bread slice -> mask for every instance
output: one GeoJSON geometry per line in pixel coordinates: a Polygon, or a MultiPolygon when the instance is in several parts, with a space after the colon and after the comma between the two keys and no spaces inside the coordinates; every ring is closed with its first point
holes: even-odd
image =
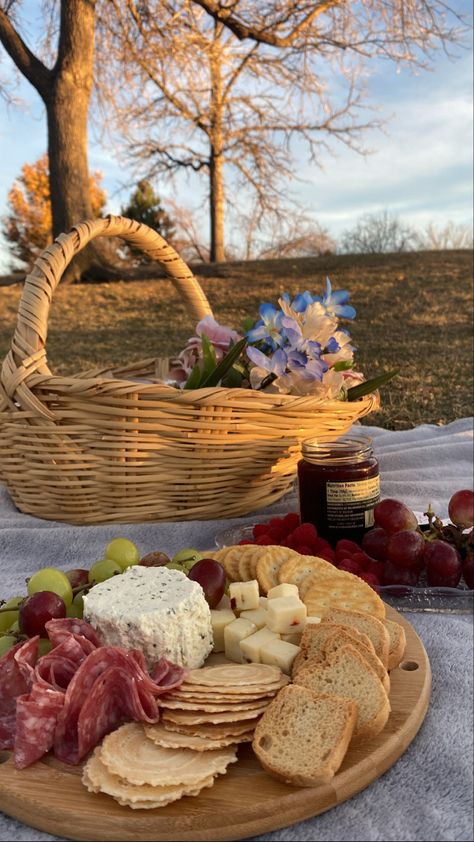
{"type": "Polygon", "coordinates": [[[402,660],[406,646],[406,637],[404,629],[401,625],[391,620],[386,619],[382,621],[389,634],[389,645],[388,664],[387,668],[389,671],[397,667],[402,660]]]}
{"type": "Polygon", "coordinates": [[[371,641],[365,634],[362,634],[355,629],[325,621],[315,625],[307,625],[304,629],[299,646],[301,650],[296,657],[293,663],[292,672],[293,676],[303,666],[310,657],[315,657],[319,659],[323,659],[322,648],[328,638],[340,631],[345,631],[346,635],[350,636],[353,641],[363,645],[375,655],[375,650],[371,641]]]}
{"type": "Polygon", "coordinates": [[[387,669],[390,639],[389,633],[382,621],[371,615],[361,612],[336,608],[331,610],[323,620],[322,624],[327,621],[347,627],[351,630],[354,629],[368,636],[372,642],[375,652],[381,661],[385,668],[387,669]]]}
{"type": "Polygon", "coordinates": [[[306,666],[300,670],[294,678],[294,683],[320,694],[331,693],[357,702],[358,715],[353,737],[359,739],[373,737],[384,728],[390,713],[390,705],[387,694],[379,678],[360,653],[350,644],[332,653],[327,662],[323,663],[308,662],[306,666]]]}
{"type": "Polygon", "coordinates": [[[390,692],[390,679],[387,671],[384,666],[371,647],[370,649],[348,632],[347,628],[341,627],[326,639],[321,647],[321,655],[324,660],[328,660],[331,654],[344,646],[351,645],[360,652],[364,659],[375,672],[380,680],[387,694],[390,692]]]}
{"type": "Polygon", "coordinates": [[[288,784],[310,787],[330,782],[343,761],[353,733],[357,716],[357,706],[354,701],[328,694],[318,695],[303,686],[287,685],[267,708],[256,727],[252,745],[255,753],[263,767],[271,775],[288,784]]]}

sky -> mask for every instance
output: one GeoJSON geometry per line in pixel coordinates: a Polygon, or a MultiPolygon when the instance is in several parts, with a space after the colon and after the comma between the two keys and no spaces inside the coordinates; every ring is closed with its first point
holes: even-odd
{"type": "MultiPolygon", "coordinates": [[[[415,75],[406,68],[397,69],[392,63],[375,60],[369,64],[369,103],[378,108],[376,115],[387,120],[384,130],[369,131],[364,137],[364,145],[373,150],[371,154],[362,156],[340,144],[333,147],[333,155],[324,155],[320,166],[308,163],[303,148],[295,147],[295,179],[291,185],[291,192],[312,216],[336,238],[345,230],[352,227],[362,214],[387,210],[405,222],[421,229],[431,222],[440,227],[448,221],[471,226],[473,211],[473,106],[472,45],[465,50],[457,49],[457,59],[450,59],[441,51],[436,54],[431,71],[420,71],[415,75]]],[[[21,107],[8,106],[0,99],[0,217],[6,213],[8,191],[24,163],[36,160],[46,149],[46,126],[44,110],[34,89],[24,79],[18,79],[15,93],[22,99],[21,107]]],[[[103,185],[108,195],[107,210],[117,214],[131,193],[131,176],[112,152],[91,134],[89,152],[90,169],[103,172],[103,185]]],[[[199,187],[183,180],[174,187],[156,184],[159,195],[185,199],[199,187]]],[[[0,244],[0,271],[8,271],[9,258],[5,245],[0,244]]],[[[3,76],[8,75],[10,63],[3,53],[1,67],[3,76]]]]}

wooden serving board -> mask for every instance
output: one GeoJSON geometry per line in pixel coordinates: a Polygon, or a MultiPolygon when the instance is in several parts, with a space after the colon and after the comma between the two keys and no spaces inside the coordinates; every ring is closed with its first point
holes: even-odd
{"type": "Polygon", "coordinates": [[[406,631],[407,645],[403,662],[391,675],[391,715],[383,732],[363,745],[350,748],[339,771],[330,784],[311,788],[295,788],[274,780],[261,767],[248,744],[239,748],[239,762],[230,766],[227,774],[218,778],[213,786],[196,797],[186,797],[166,807],[150,810],[134,810],[121,806],[105,794],[90,794],[81,783],[81,768],[67,766],[49,757],[22,771],[15,771],[10,756],[4,755],[5,762],[0,765],[0,809],[22,822],[49,833],[76,840],[111,840],[115,842],[128,840],[162,842],[174,840],[189,842],[236,840],[278,829],[326,811],[359,792],[384,773],[400,757],[417,734],[428,708],[431,688],[431,669],[424,646],[407,620],[387,606],[387,616],[403,625],[406,631]]]}

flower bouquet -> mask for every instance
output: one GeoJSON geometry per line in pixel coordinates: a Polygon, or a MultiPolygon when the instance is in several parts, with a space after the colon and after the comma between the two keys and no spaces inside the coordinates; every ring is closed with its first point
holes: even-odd
{"type": "Polygon", "coordinates": [[[333,291],[331,283],[327,277],[325,294],[317,296],[307,291],[297,294],[292,300],[286,292],[279,298],[278,307],[271,303],[262,303],[259,309],[259,320],[247,319],[241,334],[232,328],[221,325],[210,315],[201,319],[196,328],[196,333],[177,357],[171,359],[168,383],[187,390],[219,385],[232,388],[246,388],[271,394],[310,396],[322,400],[354,400],[372,392],[391,378],[396,372],[389,372],[367,381],[355,367],[354,349],[348,329],[340,325],[340,320],[349,321],[355,319],[356,311],[348,302],[350,294],[345,290],[333,291]]]}

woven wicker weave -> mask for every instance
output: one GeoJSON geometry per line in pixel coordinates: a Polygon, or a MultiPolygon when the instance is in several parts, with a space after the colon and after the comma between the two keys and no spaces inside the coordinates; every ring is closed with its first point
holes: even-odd
{"type": "Polygon", "coordinates": [[[195,277],[175,252],[156,232],[141,224],[116,216],[79,224],[45,250],[26,279],[11,349],[4,361],[0,378],[0,475],[20,510],[43,518],[80,524],[216,518],[242,515],[277,500],[291,488],[300,452],[300,442],[309,435],[327,439],[343,435],[355,421],[378,406],[377,394],[354,402],[322,402],[310,397],[297,397],[218,387],[184,391],[154,382],[136,382],[132,378],[156,379],[159,361],[151,359],[111,372],[88,372],[68,377],[55,377],[48,368],[45,349],[49,307],[54,291],[71,259],[96,236],[119,236],[157,260],[182,295],[195,321],[213,312],[195,277]]]}

